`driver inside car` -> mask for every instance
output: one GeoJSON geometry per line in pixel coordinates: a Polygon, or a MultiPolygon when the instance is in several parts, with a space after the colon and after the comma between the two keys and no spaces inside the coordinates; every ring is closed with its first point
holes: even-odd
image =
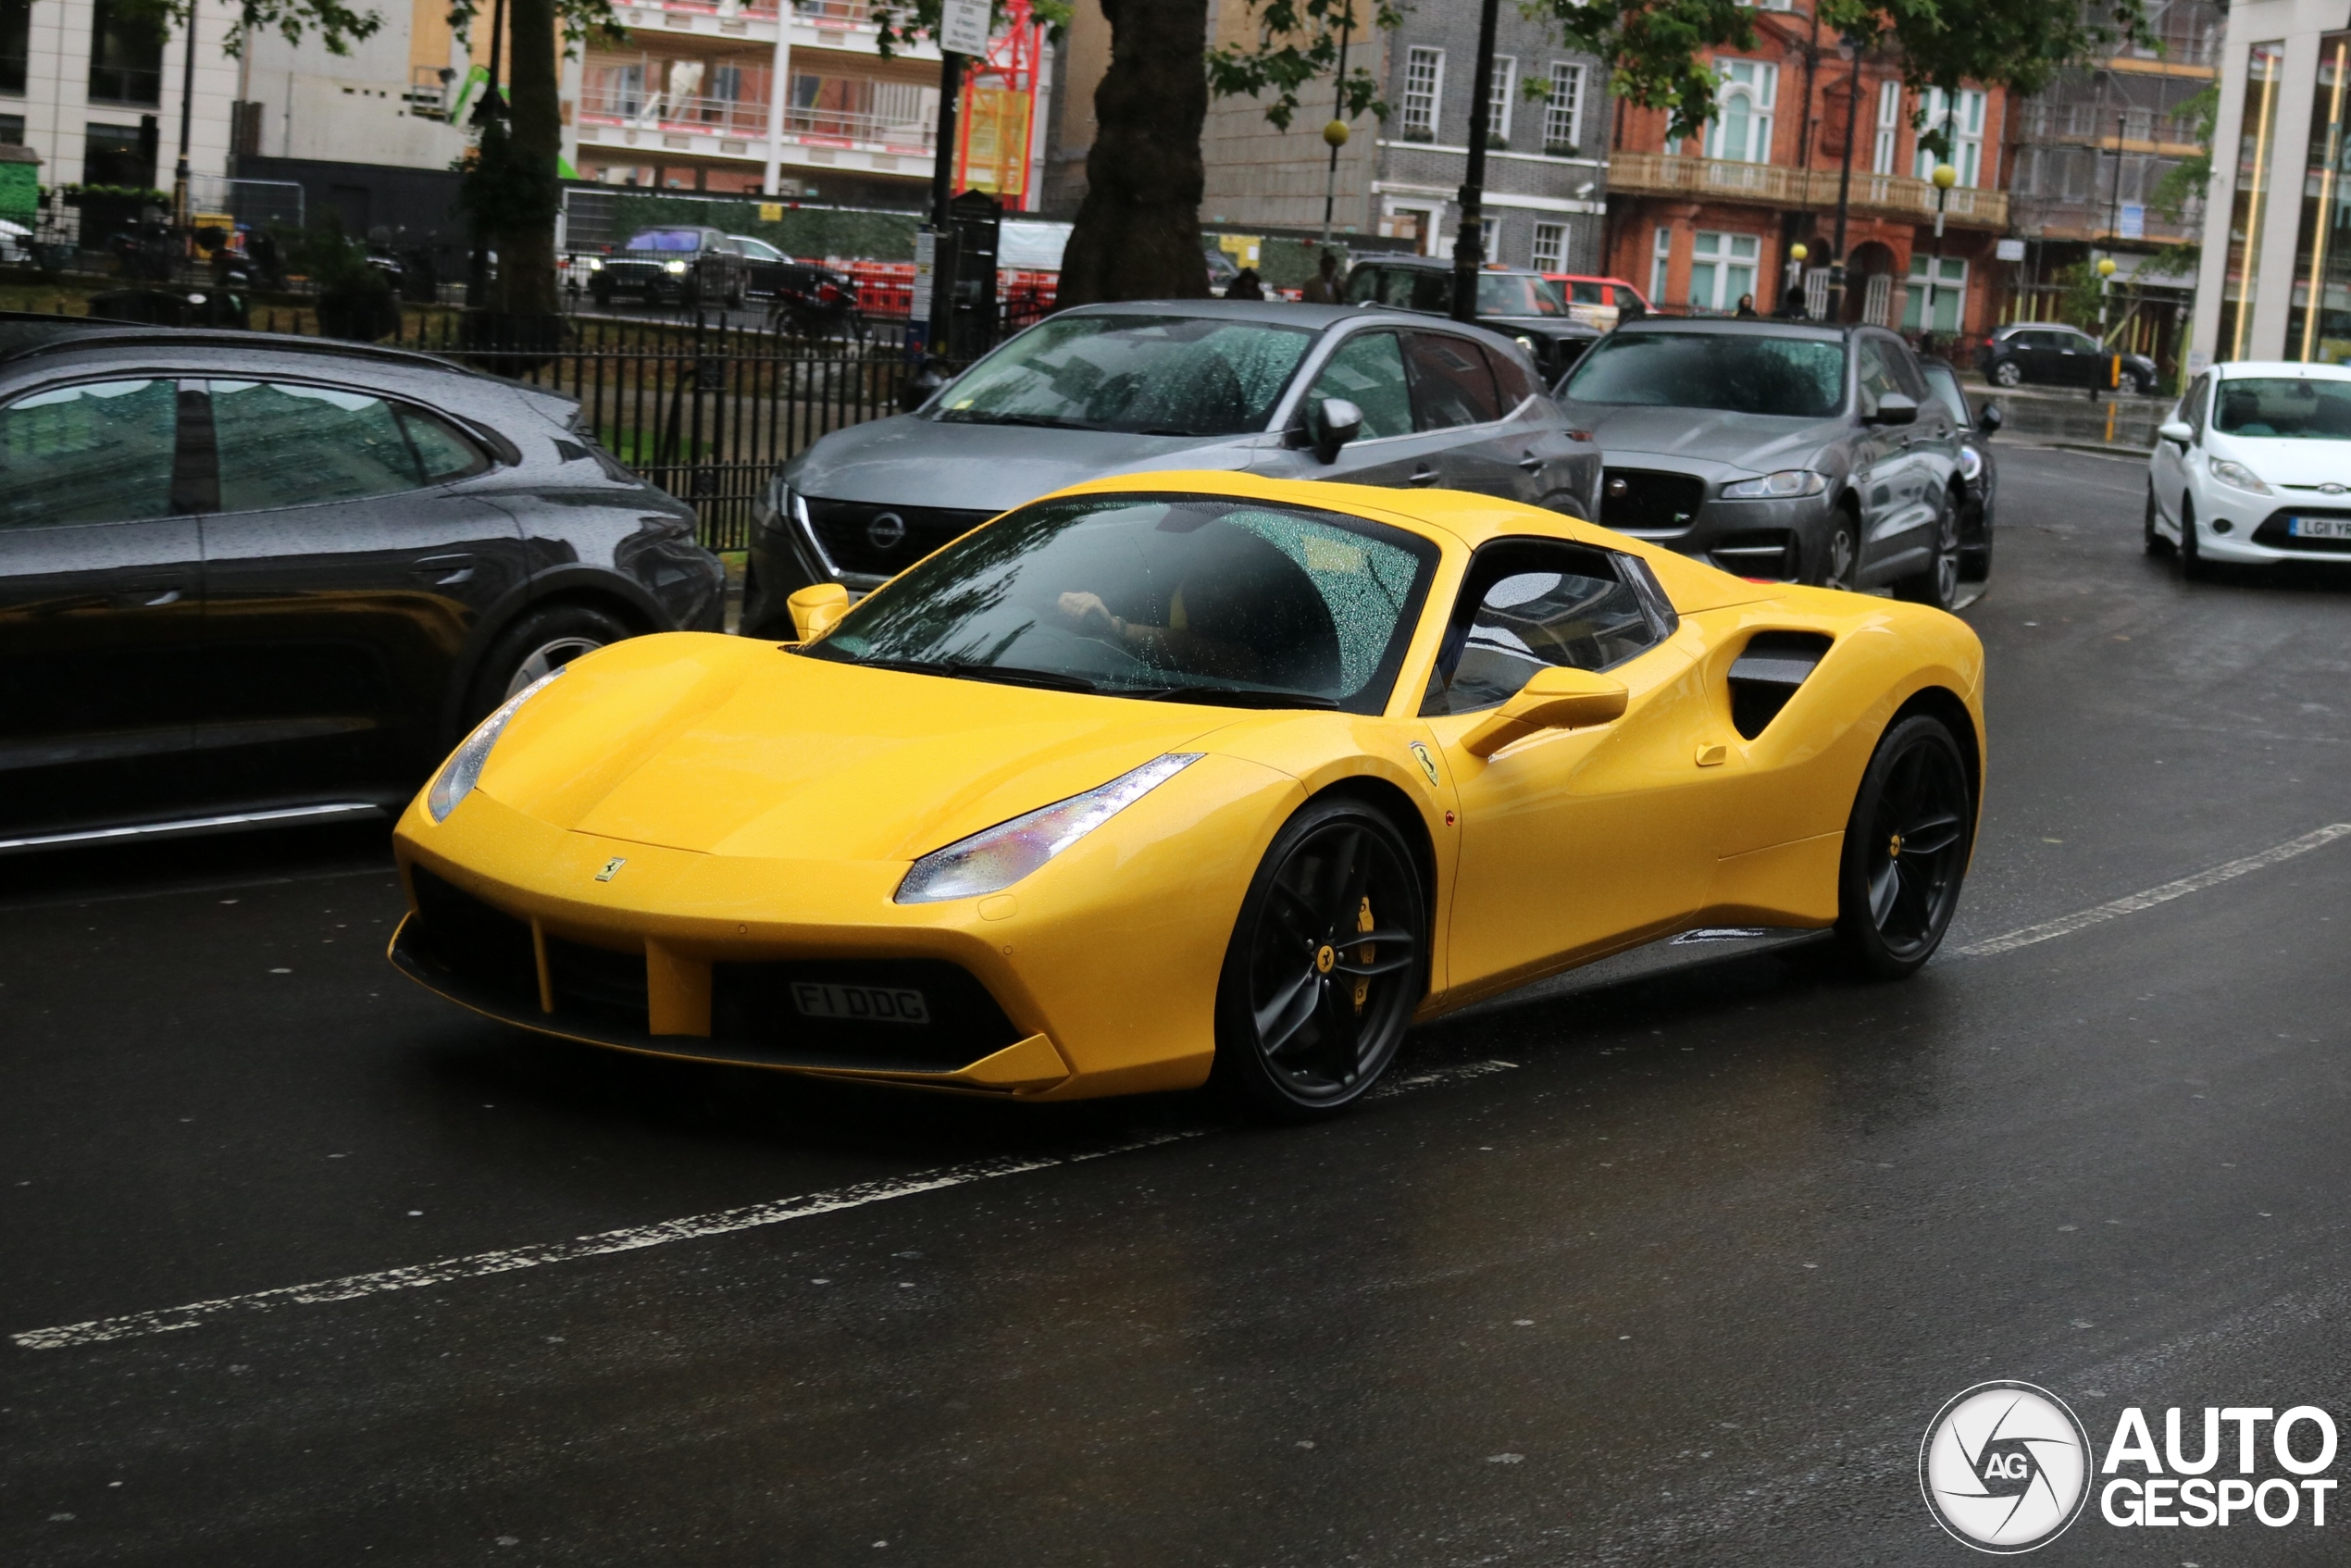
{"type": "Polygon", "coordinates": [[[1077,634],[1111,645],[1150,667],[1194,676],[1312,691],[1326,689],[1337,679],[1337,635],[1328,612],[1308,578],[1279,551],[1242,530],[1221,528],[1206,531],[1163,601],[1149,589],[1120,604],[1093,589],[1064,590],[1052,604],[1077,634]]]}

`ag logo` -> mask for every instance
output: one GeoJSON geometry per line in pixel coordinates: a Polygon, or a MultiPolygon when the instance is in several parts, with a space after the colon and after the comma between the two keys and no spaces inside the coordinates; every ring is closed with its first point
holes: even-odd
{"type": "Polygon", "coordinates": [[[2078,1518],[2088,1498],[2091,1461],[2086,1435],[2070,1409],[2046,1390],[2027,1383],[2002,1381],[1976,1385],[1950,1400],[1930,1424],[1920,1452],[1920,1479],[1922,1493],[1938,1524],[1960,1542],[1982,1551],[2007,1555],[2033,1550],[2058,1537],[2078,1518]]]}

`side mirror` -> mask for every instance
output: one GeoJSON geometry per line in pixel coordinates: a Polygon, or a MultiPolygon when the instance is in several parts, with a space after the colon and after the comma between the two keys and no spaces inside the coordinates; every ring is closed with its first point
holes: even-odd
{"type": "Polygon", "coordinates": [[[1906,394],[1888,392],[1878,398],[1875,410],[1864,417],[1864,423],[1886,426],[1907,426],[1915,422],[1919,412],[1919,404],[1906,394]]]}
{"type": "Polygon", "coordinates": [[[1345,399],[1330,398],[1324,400],[1316,405],[1311,416],[1311,429],[1318,460],[1326,465],[1335,462],[1340,449],[1359,436],[1364,417],[1358,404],[1345,399]]]}
{"type": "Polygon", "coordinates": [[[1550,666],[1538,670],[1520,691],[1463,737],[1461,745],[1471,754],[1485,758],[1519,740],[1542,729],[1586,728],[1610,723],[1623,715],[1628,700],[1623,684],[1605,675],[1569,667],[1550,666]]]}
{"type": "Polygon", "coordinates": [[[1987,438],[1995,434],[2005,425],[2005,414],[2001,405],[1994,402],[1986,401],[1979,406],[1977,417],[1977,428],[1987,438]]]}
{"type": "Polygon", "coordinates": [[[943,374],[939,360],[927,357],[909,377],[900,390],[899,404],[902,413],[912,413],[920,408],[950,379],[943,374]]]}
{"type": "Polygon", "coordinates": [[[2192,427],[2184,421],[2174,419],[2166,422],[2159,427],[2157,433],[2160,439],[2173,442],[2183,450],[2188,447],[2194,440],[2195,432],[2192,427]]]}
{"type": "Polygon", "coordinates": [[[848,589],[837,582],[823,582],[802,588],[789,597],[787,606],[800,640],[804,642],[815,640],[829,629],[846,615],[851,604],[848,589]]]}

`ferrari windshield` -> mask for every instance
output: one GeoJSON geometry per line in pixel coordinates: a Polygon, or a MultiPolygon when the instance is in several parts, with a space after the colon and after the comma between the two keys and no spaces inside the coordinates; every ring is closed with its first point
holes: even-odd
{"type": "Polygon", "coordinates": [[[1844,403],[1844,347],[1838,342],[1754,333],[1646,331],[1611,333],[1584,356],[1563,390],[1565,399],[1582,403],[1667,406],[1816,418],[1835,415],[1844,403]]]}
{"type": "Polygon", "coordinates": [[[2221,380],[2215,409],[2215,427],[2222,434],[2254,439],[2351,440],[2351,381],[2280,377],[2221,380]]]}
{"type": "Polygon", "coordinates": [[[1121,495],[1040,502],[959,539],[864,601],[806,653],[815,657],[986,680],[1229,705],[1324,707],[1372,714],[1383,708],[1438,555],[1435,544],[1400,529],[1322,511],[1213,496],[1121,495]]]}
{"type": "Polygon", "coordinates": [[[1279,396],[1314,338],[1309,330],[1231,318],[1085,314],[1046,321],[996,350],[951,386],[932,417],[945,421],[1005,424],[1204,438],[1263,430],[1279,396]]]}

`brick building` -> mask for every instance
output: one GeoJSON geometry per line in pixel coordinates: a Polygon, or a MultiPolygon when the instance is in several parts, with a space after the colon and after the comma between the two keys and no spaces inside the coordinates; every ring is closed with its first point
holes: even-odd
{"type": "Polygon", "coordinates": [[[1607,258],[1611,273],[1636,282],[1668,312],[1728,313],[1748,293],[1768,314],[1787,287],[1802,289],[1815,315],[1829,309],[1840,176],[1849,151],[1851,170],[1845,240],[1849,263],[1843,317],[1909,330],[1977,335],[1998,324],[1995,242],[2008,230],[2003,130],[2009,119],[2005,92],[1997,86],[1913,93],[1903,84],[1898,59],[1887,51],[1865,53],[1856,64],[1813,17],[1797,9],[1758,9],[1754,49],[1712,52],[1721,81],[1716,118],[1697,137],[1668,141],[1666,112],[1616,104],[1608,181],[1607,258]],[[1947,128],[1958,178],[1945,203],[1945,233],[1939,246],[1933,232],[1939,191],[1929,180],[1935,159],[1920,145],[1922,130],[1947,128]],[[1810,253],[1799,278],[1789,261],[1789,247],[1800,241],[1810,253]]]}

